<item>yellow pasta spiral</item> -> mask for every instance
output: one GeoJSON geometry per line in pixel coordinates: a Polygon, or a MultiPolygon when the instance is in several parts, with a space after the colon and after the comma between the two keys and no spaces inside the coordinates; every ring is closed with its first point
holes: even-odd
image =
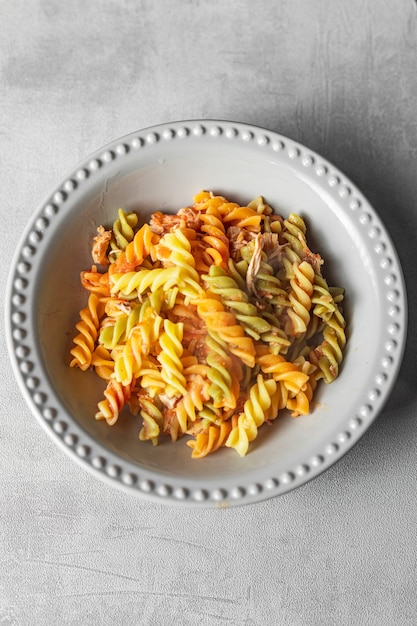
{"type": "Polygon", "coordinates": [[[114,361],[109,350],[102,345],[98,345],[92,354],[92,359],[91,364],[98,376],[106,380],[109,380],[114,371],[114,361]]]}
{"type": "Polygon", "coordinates": [[[256,378],[256,383],[251,387],[248,400],[244,404],[244,412],[239,416],[237,424],[230,433],[225,445],[235,449],[241,457],[247,454],[249,443],[255,439],[258,433],[258,429],[265,421],[266,415],[272,404],[272,398],[276,392],[277,386],[276,382],[272,379],[266,379],[260,374],[256,378]]]}
{"type": "Polygon", "coordinates": [[[190,298],[195,298],[202,294],[203,290],[200,284],[200,280],[199,275],[195,268],[195,261],[191,251],[191,245],[190,241],[178,227],[172,233],[168,233],[163,236],[155,250],[155,255],[157,259],[174,266],[179,272],[177,275],[177,285],[180,293],[190,298]],[[166,258],[163,254],[159,256],[158,252],[166,249],[170,252],[166,258]]]}
{"type": "Polygon", "coordinates": [[[112,294],[116,295],[136,297],[148,291],[154,292],[162,287],[165,290],[175,287],[179,282],[181,274],[181,267],[170,267],[167,268],[143,269],[138,271],[122,273],[115,273],[111,276],[112,286],[111,290],[112,294]]]}
{"type": "Polygon", "coordinates": [[[113,352],[114,364],[114,373],[116,380],[126,386],[131,383],[132,379],[136,378],[140,372],[142,364],[142,348],[140,339],[135,329],[125,344],[113,352]]]}
{"type": "Polygon", "coordinates": [[[166,392],[168,396],[180,396],[186,394],[186,381],[183,372],[183,366],[181,361],[181,357],[183,352],[182,340],[183,332],[183,325],[180,323],[175,323],[165,318],[164,323],[164,331],[160,337],[159,342],[162,351],[156,356],[162,367],[161,376],[167,385],[166,392]]]}
{"type": "Polygon", "coordinates": [[[264,196],[258,196],[252,200],[247,206],[252,209],[254,210],[259,214],[265,215],[269,215],[274,212],[273,211],[272,207],[268,205],[263,197],[264,196]]]}
{"type": "Polygon", "coordinates": [[[153,398],[158,395],[163,394],[166,384],[161,374],[161,368],[156,358],[150,355],[145,355],[142,360],[142,367],[138,374],[137,378],[141,388],[145,390],[147,395],[153,398]]]}
{"type": "Polygon", "coordinates": [[[313,267],[306,261],[293,264],[293,276],[290,280],[291,290],[289,297],[291,307],[286,310],[289,320],[285,328],[287,335],[298,336],[306,332],[310,320],[311,298],[313,291],[313,284],[315,273],[313,267]]]}

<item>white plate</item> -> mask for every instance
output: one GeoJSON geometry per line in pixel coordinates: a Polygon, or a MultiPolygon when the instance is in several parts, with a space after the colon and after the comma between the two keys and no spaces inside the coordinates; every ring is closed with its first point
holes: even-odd
{"type": "Polygon", "coordinates": [[[378,215],[350,180],[322,157],[294,141],[270,131],[240,123],[200,120],[171,123],[150,128],[120,138],[87,158],[46,198],[25,230],[11,268],[6,299],[7,340],[14,372],[29,406],[45,430],[66,453],[97,476],[132,493],[168,503],[202,506],[227,506],[255,502],[287,492],[319,474],[347,452],[376,418],[393,386],[401,362],[406,334],[406,296],[403,278],[396,251],[378,215]],[[312,250],[319,251],[325,260],[324,271],[332,285],[344,286],[348,341],[340,377],[331,385],[320,385],[318,404],[311,415],[294,419],[283,415],[270,427],[264,426],[246,458],[241,459],[233,450],[224,449],[202,460],[191,460],[185,441],[165,442],[157,447],[137,441],[137,425],[110,427],[93,419],[96,405],[104,387],[95,375],[68,368],[68,354],[78,313],[87,300],[79,285],[79,272],[91,265],[90,246],[98,224],[112,224],[118,207],[139,212],[144,222],[154,210],[174,211],[192,203],[192,196],[203,188],[244,204],[260,194],[283,216],[294,210],[307,220],[312,250]]]}

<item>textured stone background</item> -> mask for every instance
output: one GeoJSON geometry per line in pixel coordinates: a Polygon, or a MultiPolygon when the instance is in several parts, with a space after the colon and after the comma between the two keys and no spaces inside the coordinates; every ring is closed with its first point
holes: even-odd
{"type": "Polygon", "coordinates": [[[356,447],[329,471],[292,494],[254,506],[220,511],[177,510],[145,503],[111,490],[79,468],[51,443],[29,412],[10,371],[3,336],[0,341],[0,625],[194,625],[217,626],[416,625],[417,617],[416,583],[417,515],[416,445],[417,441],[415,244],[417,232],[417,70],[417,3],[411,0],[229,0],[137,0],[24,0],[0,0],[0,209],[2,213],[1,284],[4,293],[10,258],[32,210],[81,158],[112,139],[145,126],[178,119],[213,117],[254,123],[293,137],[327,157],[358,185],[379,212],[397,245],[409,288],[410,334],[401,375],[383,413],[356,447]]]}

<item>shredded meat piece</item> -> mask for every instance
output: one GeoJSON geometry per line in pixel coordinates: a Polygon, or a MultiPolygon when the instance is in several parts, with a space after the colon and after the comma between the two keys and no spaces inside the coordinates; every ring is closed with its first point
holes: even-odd
{"type": "Polygon", "coordinates": [[[241,248],[247,245],[256,235],[256,234],[241,228],[237,226],[232,226],[227,229],[227,237],[229,240],[229,245],[230,255],[234,260],[238,260],[238,254],[241,248]]]}
{"type": "Polygon", "coordinates": [[[171,397],[166,394],[161,394],[160,393],[159,398],[164,406],[171,410],[172,409],[174,408],[178,401],[178,398],[174,397],[171,397]]]}
{"type": "Polygon", "coordinates": [[[130,314],[133,308],[133,304],[120,299],[111,299],[105,304],[105,309],[106,315],[113,317],[117,317],[124,314],[130,314]]]}
{"type": "Polygon", "coordinates": [[[204,340],[196,339],[191,339],[188,346],[188,350],[195,356],[196,356],[199,361],[204,360],[207,356],[209,352],[209,348],[204,340]]]}
{"type": "Polygon", "coordinates": [[[187,434],[195,436],[200,433],[204,431],[206,427],[203,419],[196,419],[196,421],[191,423],[190,423],[189,427],[186,432],[187,434]]]}
{"type": "Polygon", "coordinates": [[[236,406],[233,412],[237,414],[239,414],[243,412],[244,410],[244,406],[247,399],[247,397],[245,396],[240,395],[238,399],[237,400],[236,406]]]}
{"type": "Polygon", "coordinates": [[[179,210],[177,214],[171,215],[160,212],[156,212],[151,216],[150,223],[150,227],[153,232],[161,236],[171,231],[172,228],[179,227],[184,228],[186,227],[198,230],[200,226],[200,221],[199,212],[190,207],[186,207],[179,210]]]}
{"type": "Polygon", "coordinates": [[[304,260],[308,262],[313,268],[315,272],[315,273],[319,274],[321,270],[320,271],[321,266],[324,262],[320,255],[312,252],[308,247],[306,244],[304,247],[304,260]]]}
{"type": "Polygon", "coordinates": [[[164,214],[160,212],[156,212],[151,216],[150,223],[149,221],[152,232],[162,236],[165,233],[169,231],[172,226],[178,223],[177,216],[172,216],[164,214]]]}
{"type": "Polygon", "coordinates": [[[178,216],[182,219],[184,219],[187,227],[195,230],[199,230],[201,223],[200,217],[200,213],[191,207],[181,208],[178,212],[178,216]]]}
{"type": "MultiPolygon", "coordinates": [[[[265,253],[267,262],[275,272],[278,272],[282,264],[282,259],[285,253],[285,248],[290,244],[286,243],[282,244],[279,241],[278,234],[267,232],[256,234],[254,251],[247,272],[246,281],[249,292],[255,295],[262,295],[257,293],[255,280],[260,268],[262,257],[262,252],[265,253]]],[[[261,294],[265,297],[268,297],[267,294],[261,294]]]]}
{"type": "Polygon", "coordinates": [[[255,245],[253,254],[247,271],[246,278],[247,287],[249,292],[257,296],[257,292],[255,283],[256,277],[259,271],[261,262],[263,245],[264,245],[264,241],[261,232],[255,237],[255,245]]]}
{"type": "Polygon", "coordinates": [[[288,243],[280,244],[279,241],[278,234],[272,233],[267,232],[262,235],[263,241],[263,249],[267,257],[267,261],[276,273],[280,269],[282,261],[282,258],[285,252],[285,248],[289,245],[288,243]]]}
{"type": "Polygon", "coordinates": [[[107,257],[107,251],[110,241],[112,235],[112,231],[106,231],[102,225],[97,228],[98,235],[94,239],[92,250],[92,255],[94,263],[102,265],[110,265],[107,257]]]}

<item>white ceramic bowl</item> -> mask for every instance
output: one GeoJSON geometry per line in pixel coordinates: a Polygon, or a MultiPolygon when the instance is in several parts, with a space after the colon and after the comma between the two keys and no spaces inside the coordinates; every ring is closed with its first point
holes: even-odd
{"type": "Polygon", "coordinates": [[[402,273],[394,247],[377,214],[350,180],[322,157],[294,141],[270,131],[240,123],[200,120],[165,124],[136,132],[112,142],[80,163],[46,199],[27,226],[13,260],[6,298],[6,321],[9,350],[16,378],[34,415],[56,443],[76,461],[102,479],[133,494],[163,502],[199,506],[229,506],[255,502],[287,492],[319,474],[347,452],[374,420],[391,390],[401,362],[406,334],[406,296],[402,273]],[[317,249],[326,260],[326,271],[332,283],[344,287],[348,339],[342,371],[334,384],[319,386],[317,406],[311,415],[295,419],[284,415],[269,427],[265,425],[245,458],[226,448],[202,460],[192,460],[184,440],[173,443],[168,438],[156,448],[137,440],[138,425],[132,419],[129,431],[120,422],[112,427],[94,420],[97,401],[102,398],[103,383],[95,374],[68,367],[68,355],[79,311],[86,303],[86,295],[80,287],[79,273],[91,265],[90,246],[98,224],[112,225],[117,208],[138,212],[143,222],[156,210],[173,211],[192,203],[193,196],[203,188],[244,204],[260,194],[283,216],[294,210],[307,219],[317,249]]]}

